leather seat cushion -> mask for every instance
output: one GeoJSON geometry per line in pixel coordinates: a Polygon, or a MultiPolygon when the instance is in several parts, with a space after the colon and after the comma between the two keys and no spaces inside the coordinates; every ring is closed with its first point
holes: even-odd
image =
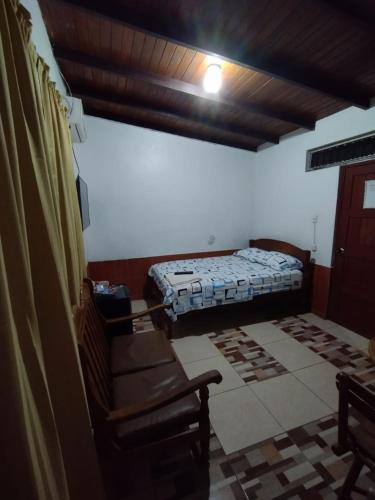
{"type": "MultiPolygon", "coordinates": [[[[118,424],[117,429],[117,435],[123,442],[124,447],[139,445],[174,434],[186,426],[198,421],[200,406],[199,398],[194,393],[175,402],[144,416],[118,424]]],[[[164,395],[169,391],[179,387],[188,380],[181,366],[176,361],[157,367],[127,375],[120,376],[113,379],[113,393],[114,409],[119,409],[125,406],[149,400],[164,395]]]]}
{"type": "Polygon", "coordinates": [[[175,361],[174,352],[164,332],[160,331],[151,332],[128,335],[117,336],[112,339],[111,344],[111,370],[113,375],[118,375],[130,373],[158,366],[167,363],[175,361]]]}

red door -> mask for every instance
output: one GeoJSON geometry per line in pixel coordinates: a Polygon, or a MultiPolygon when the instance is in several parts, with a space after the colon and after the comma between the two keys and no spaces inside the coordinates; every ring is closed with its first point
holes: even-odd
{"type": "Polygon", "coordinates": [[[335,231],[335,237],[333,253],[333,272],[330,302],[330,315],[334,321],[348,328],[369,338],[375,337],[375,162],[367,162],[363,164],[341,167],[335,231]]]}

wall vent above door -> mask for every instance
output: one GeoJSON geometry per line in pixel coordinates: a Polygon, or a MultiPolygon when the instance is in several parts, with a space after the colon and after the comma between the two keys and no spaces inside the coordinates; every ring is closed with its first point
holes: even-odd
{"type": "Polygon", "coordinates": [[[342,141],[337,142],[316,148],[307,151],[306,160],[306,171],[313,171],[334,166],[348,164],[373,159],[375,158],[375,130],[373,132],[342,141]]]}

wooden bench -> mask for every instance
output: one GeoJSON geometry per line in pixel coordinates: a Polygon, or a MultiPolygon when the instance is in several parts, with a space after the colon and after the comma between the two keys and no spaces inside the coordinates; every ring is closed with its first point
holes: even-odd
{"type": "Polygon", "coordinates": [[[77,330],[78,346],[88,402],[96,443],[100,450],[115,450],[125,454],[142,452],[159,447],[163,448],[185,442],[194,447],[197,440],[200,444],[199,458],[208,465],[210,430],[208,400],[209,395],[208,384],[213,383],[220,383],[222,378],[218,371],[212,370],[189,381],[171,346],[162,331],[118,337],[109,342],[105,333],[105,325],[99,315],[93,302],[89,283],[84,281],[81,296],[81,306],[76,308],[74,314],[77,330]],[[152,349],[147,350],[147,346],[152,344],[152,349]],[[199,390],[199,399],[194,393],[199,390]],[[152,343],[154,334],[157,341],[152,343]]]}
{"type": "Polygon", "coordinates": [[[157,366],[175,361],[175,354],[163,331],[159,330],[133,335],[121,335],[110,337],[110,325],[124,323],[148,315],[153,315],[169,307],[163,304],[158,305],[140,312],[126,316],[107,320],[100,313],[95,304],[92,282],[86,278],[82,286],[81,299],[81,305],[84,310],[84,318],[85,324],[79,327],[84,327],[86,339],[96,351],[97,360],[103,360],[105,364],[109,364],[111,375],[122,375],[157,366]]]}

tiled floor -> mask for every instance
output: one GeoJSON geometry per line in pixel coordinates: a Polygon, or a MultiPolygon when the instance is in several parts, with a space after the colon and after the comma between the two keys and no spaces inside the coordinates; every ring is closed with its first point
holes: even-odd
{"type": "MultiPolygon", "coordinates": [[[[367,340],[329,321],[323,320],[312,314],[276,320],[194,337],[188,337],[172,342],[187,374],[191,378],[211,369],[217,369],[223,374],[223,382],[210,388],[210,414],[213,432],[209,485],[197,478],[197,467],[187,456],[165,458],[167,472],[158,470],[154,498],[160,499],[274,499],[334,499],[351,462],[350,453],[338,459],[332,452],[331,445],[337,440],[337,391],[335,385],[335,375],[341,370],[351,373],[362,383],[375,390],[375,367],[365,354],[367,340]]],[[[366,489],[375,478],[365,470],[360,480],[366,489]]]]}
{"type": "Polygon", "coordinates": [[[140,312],[146,309],[147,309],[147,305],[146,301],[142,299],[137,299],[139,300],[133,300],[131,301],[131,305],[132,313],[135,313],[140,312]]]}
{"type": "Polygon", "coordinates": [[[322,400],[311,391],[292,374],[290,373],[253,385],[251,388],[261,402],[272,414],[280,424],[284,430],[289,430],[305,424],[310,421],[316,420],[328,415],[333,412],[322,400]]]}
{"type": "Polygon", "coordinates": [[[208,338],[212,341],[243,380],[248,384],[276,376],[286,372],[286,369],[261,346],[240,329],[232,329],[221,332],[208,334],[208,338]]]}
{"type": "MultiPolygon", "coordinates": [[[[349,453],[339,458],[332,454],[331,447],[337,436],[337,416],[334,414],[327,417],[266,439],[230,455],[226,455],[217,436],[212,435],[210,446],[210,462],[209,477],[205,476],[187,451],[182,449],[169,455],[155,457],[151,473],[151,488],[145,480],[144,491],[131,500],[251,500],[259,499],[266,500],[333,500],[337,499],[337,493],[350,466],[352,458],[349,453]]],[[[373,488],[374,477],[365,467],[358,481],[358,485],[367,490],[373,488]]],[[[353,494],[353,500],[358,500],[364,498],[353,494]]]]}
{"type": "MultiPolygon", "coordinates": [[[[332,322],[324,320],[310,313],[297,318],[293,317],[273,322],[266,322],[177,340],[173,343],[176,353],[190,378],[212,369],[217,369],[223,374],[223,383],[210,388],[210,408],[212,425],[226,453],[231,453],[254,444],[258,432],[258,441],[277,434],[273,429],[287,431],[325,417],[337,411],[337,390],[335,386],[335,375],[340,370],[354,372],[363,369],[368,371],[372,365],[364,353],[346,342],[349,333],[332,322]],[[328,330],[321,330],[326,324],[328,330]]],[[[350,338],[364,347],[364,339],[350,331],[350,338]]]]}
{"type": "Polygon", "coordinates": [[[325,331],[331,333],[341,340],[355,347],[363,352],[367,355],[368,347],[368,339],[353,332],[337,324],[332,321],[323,319],[312,313],[308,313],[300,316],[302,318],[318,327],[320,327],[325,331]]]}
{"type": "Polygon", "coordinates": [[[280,433],[282,429],[275,418],[261,402],[253,391],[247,385],[234,390],[230,390],[219,395],[211,397],[209,402],[211,423],[214,430],[221,443],[226,454],[229,454],[250,445],[280,433]]]}
{"type": "MultiPolygon", "coordinates": [[[[351,455],[347,454],[339,458],[332,454],[331,446],[337,441],[337,418],[335,414],[302,426],[231,455],[228,462],[235,473],[248,499],[260,499],[264,500],[273,499],[334,500],[351,463],[351,455]]],[[[373,485],[374,477],[370,475],[368,470],[364,469],[357,483],[367,490],[373,485]]],[[[354,494],[353,499],[362,498],[354,494]]]]}
{"type": "Polygon", "coordinates": [[[244,332],[260,345],[265,345],[270,343],[289,339],[290,337],[279,328],[271,322],[263,322],[241,327],[241,330],[244,332]]]}
{"type": "Polygon", "coordinates": [[[287,369],[288,371],[292,372],[299,369],[321,363],[322,361],[321,357],[313,352],[302,344],[292,338],[272,343],[271,343],[266,346],[267,351],[283,364],[287,369]]]}
{"type": "Polygon", "coordinates": [[[221,374],[223,378],[222,382],[219,384],[213,384],[210,388],[210,394],[211,396],[235,389],[245,385],[245,381],[241,378],[222,355],[211,358],[184,364],[184,369],[188,377],[192,378],[201,374],[207,371],[217,369],[221,374]]]}
{"type": "Polygon", "coordinates": [[[338,393],[335,382],[337,374],[340,370],[330,363],[324,362],[310,367],[295,371],[293,374],[299,380],[313,392],[333,410],[337,412],[338,404],[338,393]]]}
{"type": "Polygon", "coordinates": [[[209,339],[207,336],[203,335],[202,336],[192,337],[188,337],[175,342],[173,346],[178,357],[182,364],[201,360],[208,358],[220,356],[220,353],[213,343],[209,339]]]}

